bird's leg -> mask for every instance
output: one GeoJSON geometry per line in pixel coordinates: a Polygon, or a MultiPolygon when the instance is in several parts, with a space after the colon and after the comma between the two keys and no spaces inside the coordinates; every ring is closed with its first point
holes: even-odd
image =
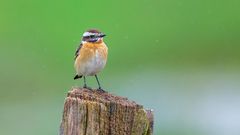
{"type": "Polygon", "coordinates": [[[95,75],[95,77],[97,81],[99,88],[100,90],[101,88],[97,75],[95,75]]]}
{"type": "Polygon", "coordinates": [[[95,77],[97,81],[99,87],[98,90],[105,92],[101,87],[100,83],[96,74],[95,77]]]}
{"type": "Polygon", "coordinates": [[[84,84],[83,88],[87,88],[86,80],[85,76],[83,76],[84,80],[84,84]]]}

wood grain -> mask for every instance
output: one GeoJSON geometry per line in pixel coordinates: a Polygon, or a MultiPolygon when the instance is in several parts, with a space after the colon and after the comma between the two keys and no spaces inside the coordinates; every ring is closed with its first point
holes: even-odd
{"type": "Polygon", "coordinates": [[[139,105],[133,101],[131,101],[126,98],[118,96],[115,96],[109,93],[96,90],[90,90],[82,88],[74,88],[68,92],[67,98],[65,100],[64,108],[60,130],[60,135],[153,135],[153,110],[144,110],[142,105],[139,105]]]}

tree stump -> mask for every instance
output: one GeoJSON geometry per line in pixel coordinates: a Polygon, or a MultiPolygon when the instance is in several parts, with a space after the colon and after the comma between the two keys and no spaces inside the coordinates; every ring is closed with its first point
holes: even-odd
{"type": "Polygon", "coordinates": [[[137,105],[134,101],[130,101],[126,98],[112,95],[106,92],[101,91],[97,90],[91,90],[83,88],[74,88],[68,92],[67,98],[65,100],[64,108],[60,130],[60,135],[153,135],[153,114],[152,110],[144,110],[142,105],[137,105]]]}

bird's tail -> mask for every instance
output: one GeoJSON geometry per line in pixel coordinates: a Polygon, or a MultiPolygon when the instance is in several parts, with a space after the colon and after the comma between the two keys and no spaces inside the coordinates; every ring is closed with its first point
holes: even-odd
{"type": "Polygon", "coordinates": [[[82,76],[76,75],[74,78],[74,80],[81,78],[82,78],[82,76]]]}

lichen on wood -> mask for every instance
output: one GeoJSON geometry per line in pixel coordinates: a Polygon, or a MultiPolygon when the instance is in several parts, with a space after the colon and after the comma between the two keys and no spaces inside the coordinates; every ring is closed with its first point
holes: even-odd
{"type": "Polygon", "coordinates": [[[60,129],[60,135],[153,135],[153,114],[152,110],[144,110],[142,105],[139,105],[133,101],[131,101],[126,98],[118,96],[115,96],[109,93],[96,90],[91,90],[83,88],[74,88],[69,92],[65,101],[63,115],[61,124],[60,129]]]}

